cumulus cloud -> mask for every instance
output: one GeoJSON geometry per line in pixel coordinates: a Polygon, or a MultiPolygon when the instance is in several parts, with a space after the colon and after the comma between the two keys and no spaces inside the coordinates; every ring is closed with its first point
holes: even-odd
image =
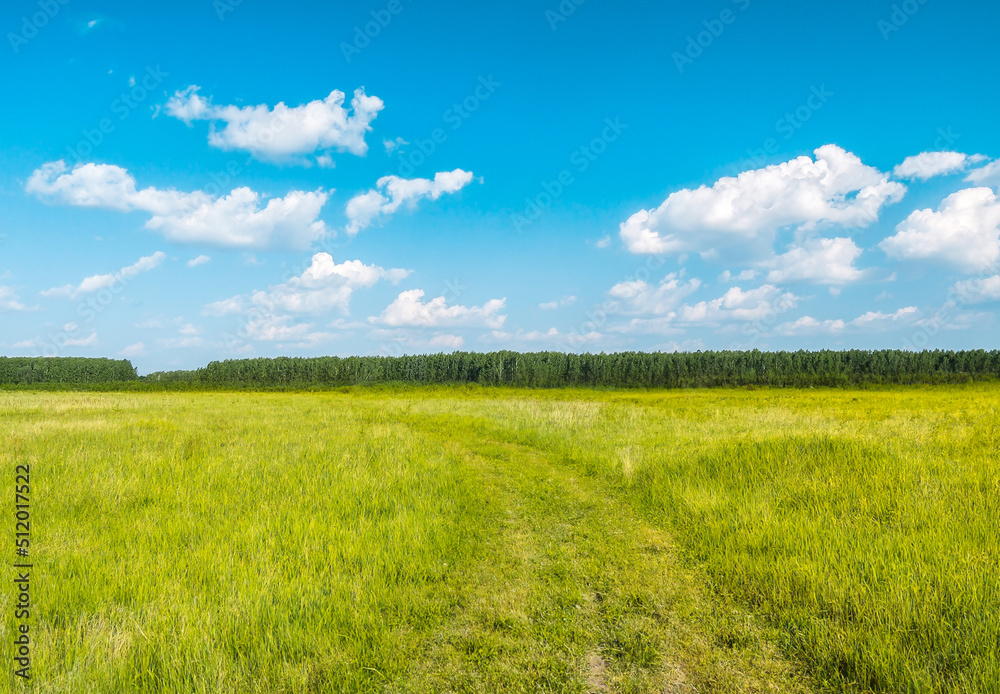
{"type": "Polygon", "coordinates": [[[69,171],[64,160],[45,164],[32,174],[26,186],[28,192],[69,205],[144,212],[152,216],[144,226],[160,233],[169,240],[182,243],[200,243],[246,249],[278,247],[302,249],[328,233],[325,224],[317,218],[329,194],[320,189],[314,192],[292,191],[282,198],[272,198],[264,204],[259,194],[246,187],[236,188],[226,196],[214,197],[200,191],[188,193],[151,187],[137,191],[135,179],[124,169],[115,165],[82,164],[69,171]]]}
{"type": "Polygon", "coordinates": [[[692,305],[683,305],[677,313],[678,322],[695,324],[699,323],[716,324],[729,321],[754,321],[796,307],[799,298],[772,285],[764,285],[755,289],[745,291],[738,287],[730,288],[723,296],[711,301],[705,301],[692,305]]]}
{"type": "Polygon", "coordinates": [[[348,235],[353,236],[363,229],[368,227],[379,217],[393,214],[404,204],[414,206],[420,200],[426,198],[436,200],[444,194],[455,193],[471,183],[474,177],[472,173],[457,169],[450,172],[438,172],[433,179],[404,179],[394,175],[386,176],[376,181],[376,188],[352,198],[346,206],[348,224],[345,231],[348,235]]]}
{"type": "Polygon", "coordinates": [[[207,263],[211,261],[210,257],[206,255],[200,255],[190,260],[186,263],[187,267],[191,268],[207,263]]]}
{"type": "Polygon", "coordinates": [[[981,155],[969,155],[962,153],[950,151],[941,151],[937,152],[926,152],[913,156],[908,157],[894,169],[893,174],[896,178],[924,180],[937,176],[955,173],[963,170],[969,165],[984,161],[985,157],[981,155]]]}
{"type": "Polygon", "coordinates": [[[152,255],[140,258],[137,262],[114,273],[90,276],[84,279],[76,286],[67,285],[42,291],[41,296],[66,298],[74,300],[84,295],[125,283],[132,278],[142,273],[150,271],[158,267],[168,257],[162,252],[157,252],[152,255]]]}
{"type": "Polygon", "coordinates": [[[912,323],[920,318],[921,314],[917,307],[910,307],[902,308],[891,314],[887,314],[880,311],[874,312],[868,312],[852,321],[852,325],[870,330],[875,330],[886,329],[895,325],[912,323]]]}
{"type": "Polygon", "coordinates": [[[607,294],[614,300],[609,307],[613,311],[629,314],[641,314],[664,315],[672,312],[689,296],[699,289],[702,284],[697,278],[686,282],[673,272],[665,277],[655,286],[641,280],[622,282],[612,287],[607,294]]]}
{"type": "Polygon", "coordinates": [[[371,323],[385,325],[392,327],[436,327],[451,326],[484,327],[498,329],[502,327],[507,317],[499,313],[506,307],[506,298],[490,300],[480,307],[467,307],[459,305],[449,306],[444,296],[437,297],[426,302],[422,301],[425,291],[418,289],[403,291],[378,317],[369,317],[371,323]]]}
{"type": "Polygon", "coordinates": [[[968,303],[975,303],[1000,300],[1000,275],[994,275],[989,277],[960,281],[954,285],[953,292],[957,297],[968,303]]]}
{"type": "Polygon", "coordinates": [[[848,322],[841,319],[825,320],[819,320],[809,316],[805,316],[794,321],[781,324],[775,328],[775,333],[786,336],[793,336],[827,334],[838,334],[852,329],[856,332],[875,332],[889,329],[895,326],[912,324],[920,318],[921,312],[915,307],[904,307],[893,313],[873,312],[868,312],[848,322]]]}
{"type": "MultiPolygon", "coordinates": [[[[411,271],[402,269],[387,269],[374,265],[366,265],[358,259],[337,264],[329,253],[322,252],[314,255],[309,266],[300,275],[266,290],[258,290],[247,296],[237,296],[210,304],[204,308],[204,314],[217,316],[251,312],[276,316],[283,314],[321,314],[334,310],[347,314],[352,295],[358,288],[369,288],[381,281],[388,281],[395,284],[408,276],[411,271]]],[[[273,320],[265,326],[272,335],[287,330],[285,323],[273,320]]]]}
{"type": "Polygon", "coordinates": [[[26,306],[21,302],[19,297],[12,287],[0,286],[0,311],[22,311],[26,310],[26,306]]]}
{"type": "Polygon", "coordinates": [[[242,107],[232,105],[218,106],[199,94],[200,87],[193,85],[174,94],[168,101],[165,108],[166,113],[189,124],[197,120],[210,121],[209,144],[223,150],[240,150],[249,152],[256,158],[269,161],[304,161],[304,156],[320,152],[316,159],[321,166],[332,167],[333,161],[329,151],[347,152],[361,157],[367,153],[366,135],[371,129],[371,123],[385,106],[382,100],[374,96],[367,96],[362,88],[355,90],[350,109],[344,107],[346,94],[336,89],[323,99],[292,107],[280,102],[273,107],[262,105],[242,107]],[[223,123],[221,130],[215,127],[216,123],[223,123]]]}
{"type": "Polygon", "coordinates": [[[995,184],[1000,184],[1000,160],[996,160],[980,168],[971,171],[965,180],[973,183],[990,185],[995,184]]]}
{"type": "Polygon", "coordinates": [[[807,241],[776,257],[766,265],[773,267],[767,277],[767,282],[776,284],[799,281],[820,284],[841,285],[860,280],[865,274],[854,266],[854,262],[860,257],[862,250],[849,238],[823,238],[807,241]]]}
{"type": "Polygon", "coordinates": [[[1000,260],[1000,199],[990,188],[969,188],[949,195],[935,211],[928,209],[915,211],[896,227],[896,234],[878,244],[890,257],[901,259],[924,260],[946,264],[966,272],[975,272],[995,264],[1000,260]]]}
{"type": "Polygon", "coordinates": [[[725,244],[769,243],[778,229],[789,227],[808,231],[822,224],[862,227],[877,221],[882,206],[903,198],[906,188],[875,168],[864,165],[858,157],[834,145],[827,145],[815,150],[815,160],[805,155],[784,163],[719,179],[712,187],[702,186],[697,189],[683,189],[672,194],[656,209],[639,211],[620,226],[620,236],[630,252],[649,254],[680,253],[690,251],[709,252],[725,244]]]}

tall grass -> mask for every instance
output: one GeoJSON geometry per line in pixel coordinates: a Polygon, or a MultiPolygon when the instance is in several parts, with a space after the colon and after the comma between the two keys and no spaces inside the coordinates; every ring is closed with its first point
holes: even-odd
{"type": "MultiPolygon", "coordinates": [[[[1000,388],[979,385],[930,389],[617,392],[436,388],[310,394],[0,393],[0,462],[32,466],[35,668],[32,692],[190,692],[697,691],[998,692],[1000,627],[1000,388]]],[[[0,627],[13,629],[12,595],[0,591],[0,627]]]]}
{"type": "Polygon", "coordinates": [[[493,421],[501,432],[550,450],[560,450],[567,461],[607,481],[678,539],[691,563],[703,568],[719,597],[750,607],[780,630],[782,649],[804,664],[818,686],[831,691],[920,692],[1000,692],[1000,484],[1000,392],[994,386],[870,391],[731,391],[603,397],[586,395],[589,417],[566,418],[580,403],[523,398],[494,409],[493,421]]]}

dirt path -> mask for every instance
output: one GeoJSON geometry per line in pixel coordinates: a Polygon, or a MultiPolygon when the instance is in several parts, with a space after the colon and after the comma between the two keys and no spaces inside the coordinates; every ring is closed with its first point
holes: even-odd
{"type": "Polygon", "coordinates": [[[425,658],[412,666],[413,690],[468,692],[807,692],[792,668],[780,658],[763,632],[747,615],[709,600],[696,576],[681,566],[669,535],[644,523],[622,500],[539,449],[494,439],[473,420],[459,424],[454,417],[407,418],[415,434],[436,438],[458,465],[470,466],[483,486],[494,522],[486,536],[483,560],[462,577],[451,620],[435,633],[425,658]],[[456,428],[467,428],[465,436],[456,436],[456,428]]]}

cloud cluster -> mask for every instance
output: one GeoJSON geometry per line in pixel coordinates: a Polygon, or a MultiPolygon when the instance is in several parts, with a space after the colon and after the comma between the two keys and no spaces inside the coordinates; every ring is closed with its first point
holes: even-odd
{"type": "Polygon", "coordinates": [[[766,281],[770,283],[807,282],[820,284],[839,285],[857,281],[864,277],[864,273],[853,265],[863,252],[851,238],[821,238],[807,241],[776,257],[767,263],[771,268],[766,281]]]}
{"type": "Polygon", "coordinates": [[[989,187],[964,189],[950,195],[942,202],[936,211],[929,209],[915,211],[896,227],[896,234],[880,242],[880,248],[892,258],[941,262],[965,272],[973,273],[995,265],[1000,259],[1000,198],[989,187]]]}
{"type": "Polygon", "coordinates": [[[121,284],[142,273],[150,271],[160,266],[167,256],[162,252],[157,252],[152,255],[143,257],[136,262],[113,273],[90,276],[84,279],[77,286],[67,285],[46,290],[41,292],[41,296],[66,298],[75,300],[84,295],[121,284]]]}
{"type": "Polygon", "coordinates": [[[241,107],[233,105],[215,106],[210,98],[201,97],[199,86],[193,85],[174,94],[166,103],[166,113],[189,124],[196,120],[212,122],[208,140],[211,146],[224,150],[244,150],[261,160],[282,162],[301,160],[303,156],[321,152],[314,160],[322,166],[333,166],[329,152],[334,150],[364,156],[367,152],[366,134],[372,130],[371,123],[384,107],[383,101],[376,96],[367,96],[363,89],[356,89],[349,110],[344,105],[346,94],[336,89],[323,99],[292,107],[280,102],[273,107],[262,105],[241,107]],[[222,129],[216,129],[215,123],[223,123],[222,129]]]}
{"type": "Polygon", "coordinates": [[[27,192],[73,206],[144,212],[151,216],[144,227],[160,233],[168,240],[183,243],[197,243],[244,249],[288,248],[303,249],[329,233],[326,226],[318,217],[329,195],[321,189],[314,192],[292,191],[282,198],[272,198],[264,204],[259,194],[246,187],[236,188],[228,196],[214,197],[200,191],[189,193],[152,187],[137,189],[135,179],[124,169],[117,166],[91,163],[80,165],[69,171],[64,160],[44,164],[32,174],[26,185],[27,192]]]}
{"type": "Polygon", "coordinates": [[[378,317],[369,317],[369,323],[394,327],[483,327],[497,329],[502,328],[507,316],[500,313],[506,307],[506,299],[496,299],[488,301],[481,307],[469,307],[458,305],[448,305],[445,297],[440,296],[425,302],[421,300],[425,294],[423,290],[415,289],[402,292],[378,317]]]}
{"type": "Polygon", "coordinates": [[[433,179],[405,179],[392,175],[381,178],[376,182],[376,188],[352,198],[346,206],[348,224],[345,230],[350,237],[371,225],[378,217],[394,214],[403,204],[413,206],[422,199],[436,200],[443,195],[457,192],[472,182],[474,174],[460,169],[448,172],[438,172],[433,179]]]}
{"type": "Polygon", "coordinates": [[[348,314],[351,297],[358,288],[369,288],[382,281],[388,281],[395,284],[408,276],[410,271],[402,269],[387,269],[374,265],[367,265],[358,260],[347,261],[337,264],[329,253],[322,252],[313,255],[310,266],[299,275],[266,290],[258,290],[247,296],[240,295],[210,304],[204,310],[205,314],[217,316],[252,312],[277,316],[283,314],[321,314],[334,310],[348,314]]]}
{"type": "Polygon", "coordinates": [[[19,297],[12,287],[0,286],[0,311],[22,311],[26,310],[26,306],[21,302],[19,297]]]}
{"type": "Polygon", "coordinates": [[[784,163],[719,179],[714,185],[674,192],[658,208],[638,211],[620,226],[620,235],[629,251],[639,254],[661,254],[694,251],[706,252],[735,243],[743,245],[770,244],[777,230],[788,227],[809,231],[822,224],[861,227],[876,222],[882,206],[903,198],[906,188],[875,168],[864,165],[857,156],[834,145],[827,145],[815,150],[815,160],[805,155],[784,163]]]}
{"type": "Polygon", "coordinates": [[[784,323],[774,328],[777,334],[785,336],[800,336],[826,334],[838,334],[850,329],[858,329],[868,332],[876,332],[888,329],[900,325],[909,325],[919,320],[921,313],[917,308],[912,306],[899,309],[893,313],[888,314],[881,312],[868,312],[848,322],[841,319],[827,320],[820,321],[810,316],[805,316],[793,321],[784,323]]]}
{"type": "Polygon", "coordinates": [[[960,281],[954,285],[953,290],[955,296],[968,303],[976,303],[1000,300],[1000,275],[993,275],[988,277],[960,281]]]}
{"type": "Polygon", "coordinates": [[[972,155],[951,151],[939,151],[937,152],[926,152],[913,156],[908,157],[899,165],[894,168],[893,175],[898,178],[909,179],[926,180],[933,177],[955,173],[964,170],[970,165],[984,161],[987,158],[982,155],[972,155]]]}
{"type": "Polygon", "coordinates": [[[695,279],[685,282],[676,274],[672,273],[663,278],[657,287],[641,280],[622,282],[612,287],[607,294],[615,301],[610,308],[617,313],[663,315],[671,313],[689,296],[701,287],[701,280],[695,279]]]}

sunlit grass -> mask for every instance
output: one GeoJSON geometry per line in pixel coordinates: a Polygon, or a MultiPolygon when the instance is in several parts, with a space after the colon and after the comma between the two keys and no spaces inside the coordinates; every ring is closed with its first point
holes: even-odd
{"type": "MultiPolygon", "coordinates": [[[[991,385],[868,391],[804,390],[620,392],[432,388],[308,394],[140,394],[0,393],[0,456],[7,471],[22,462],[32,467],[34,594],[34,678],[26,692],[124,692],[767,691],[990,692],[1000,680],[1000,537],[999,390],[991,385]]],[[[13,627],[11,594],[0,595],[5,634],[13,627]]]]}

